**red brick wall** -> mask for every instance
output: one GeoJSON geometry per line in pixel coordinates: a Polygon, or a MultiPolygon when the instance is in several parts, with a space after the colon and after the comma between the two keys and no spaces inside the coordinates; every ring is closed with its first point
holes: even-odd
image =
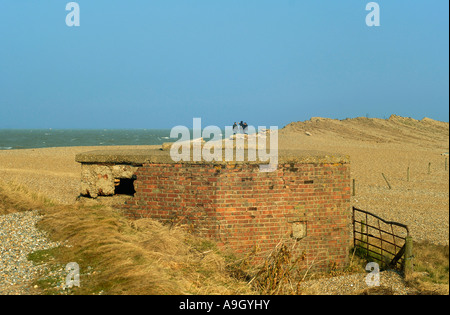
{"type": "Polygon", "coordinates": [[[259,172],[259,166],[250,164],[220,165],[206,164],[145,164],[137,170],[135,185],[136,193],[134,198],[130,200],[123,206],[130,218],[150,217],[172,224],[181,223],[190,225],[202,235],[213,238],[222,246],[227,247],[238,253],[244,253],[258,246],[261,256],[264,257],[283,239],[293,244],[292,230],[294,224],[306,224],[306,236],[296,243],[297,254],[304,253],[309,265],[314,261],[315,270],[325,270],[332,263],[336,263],[338,267],[343,267],[347,264],[350,239],[350,172],[348,164],[279,164],[277,171],[265,173],[259,172]]]}

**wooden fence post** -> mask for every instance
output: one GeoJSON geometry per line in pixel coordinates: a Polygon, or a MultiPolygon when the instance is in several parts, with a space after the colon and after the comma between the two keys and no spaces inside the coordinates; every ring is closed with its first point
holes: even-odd
{"type": "Polygon", "coordinates": [[[410,179],[410,167],[408,167],[407,170],[407,180],[409,183],[410,179]]]}
{"type": "Polygon", "coordinates": [[[391,188],[392,190],[392,188],[385,175],[384,174],[383,172],[382,175],[386,182],[390,190],[391,188]]]}
{"type": "Polygon", "coordinates": [[[353,179],[353,185],[352,183],[353,187],[353,190],[352,195],[355,196],[356,194],[356,190],[355,179],[353,179]]]}
{"type": "Polygon", "coordinates": [[[405,243],[404,263],[404,270],[405,276],[408,276],[412,274],[413,270],[413,244],[412,237],[408,235],[406,238],[405,243]]]}

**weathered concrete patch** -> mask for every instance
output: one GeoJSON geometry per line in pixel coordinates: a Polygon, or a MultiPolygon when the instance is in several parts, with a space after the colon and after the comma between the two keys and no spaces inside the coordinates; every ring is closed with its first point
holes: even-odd
{"type": "Polygon", "coordinates": [[[99,196],[111,196],[115,194],[116,186],[121,182],[117,179],[131,179],[136,171],[138,167],[129,165],[112,165],[90,164],[82,164],[81,169],[81,181],[80,194],[83,196],[88,196],[96,199],[99,196]]]}

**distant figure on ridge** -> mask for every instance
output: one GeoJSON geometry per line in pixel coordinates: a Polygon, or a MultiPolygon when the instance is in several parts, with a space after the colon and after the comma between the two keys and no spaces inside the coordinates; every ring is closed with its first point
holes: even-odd
{"type": "Polygon", "coordinates": [[[248,126],[246,122],[244,122],[243,125],[243,131],[245,135],[247,132],[247,128],[248,126]]]}

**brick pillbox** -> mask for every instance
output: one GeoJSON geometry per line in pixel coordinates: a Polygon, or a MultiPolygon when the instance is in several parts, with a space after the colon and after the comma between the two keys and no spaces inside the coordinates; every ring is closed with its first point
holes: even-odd
{"type": "Polygon", "coordinates": [[[131,219],[152,218],[168,224],[188,224],[197,234],[213,239],[222,248],[231,250],[238,255],[245,254],[258,247],[260,258],[266,257],[282,240],[291,245],[295,242],[295,255],[304,255],[306,264],[313,265],[311,271],[327,271],[331,265],[340,269],[347,266],[351,243],[350,166],[349,157],[318,152],[282,150],[278,151],[278,166],[274,172],[261,172],[258,162],[215,161],[211,162],[173,162],[167,150],[98,150],[77,155],[76,161],[82,164],[81,196],[107,198],[114,197],[122,183],[129,185],[128,197],[115,205],[131,219]]]}

